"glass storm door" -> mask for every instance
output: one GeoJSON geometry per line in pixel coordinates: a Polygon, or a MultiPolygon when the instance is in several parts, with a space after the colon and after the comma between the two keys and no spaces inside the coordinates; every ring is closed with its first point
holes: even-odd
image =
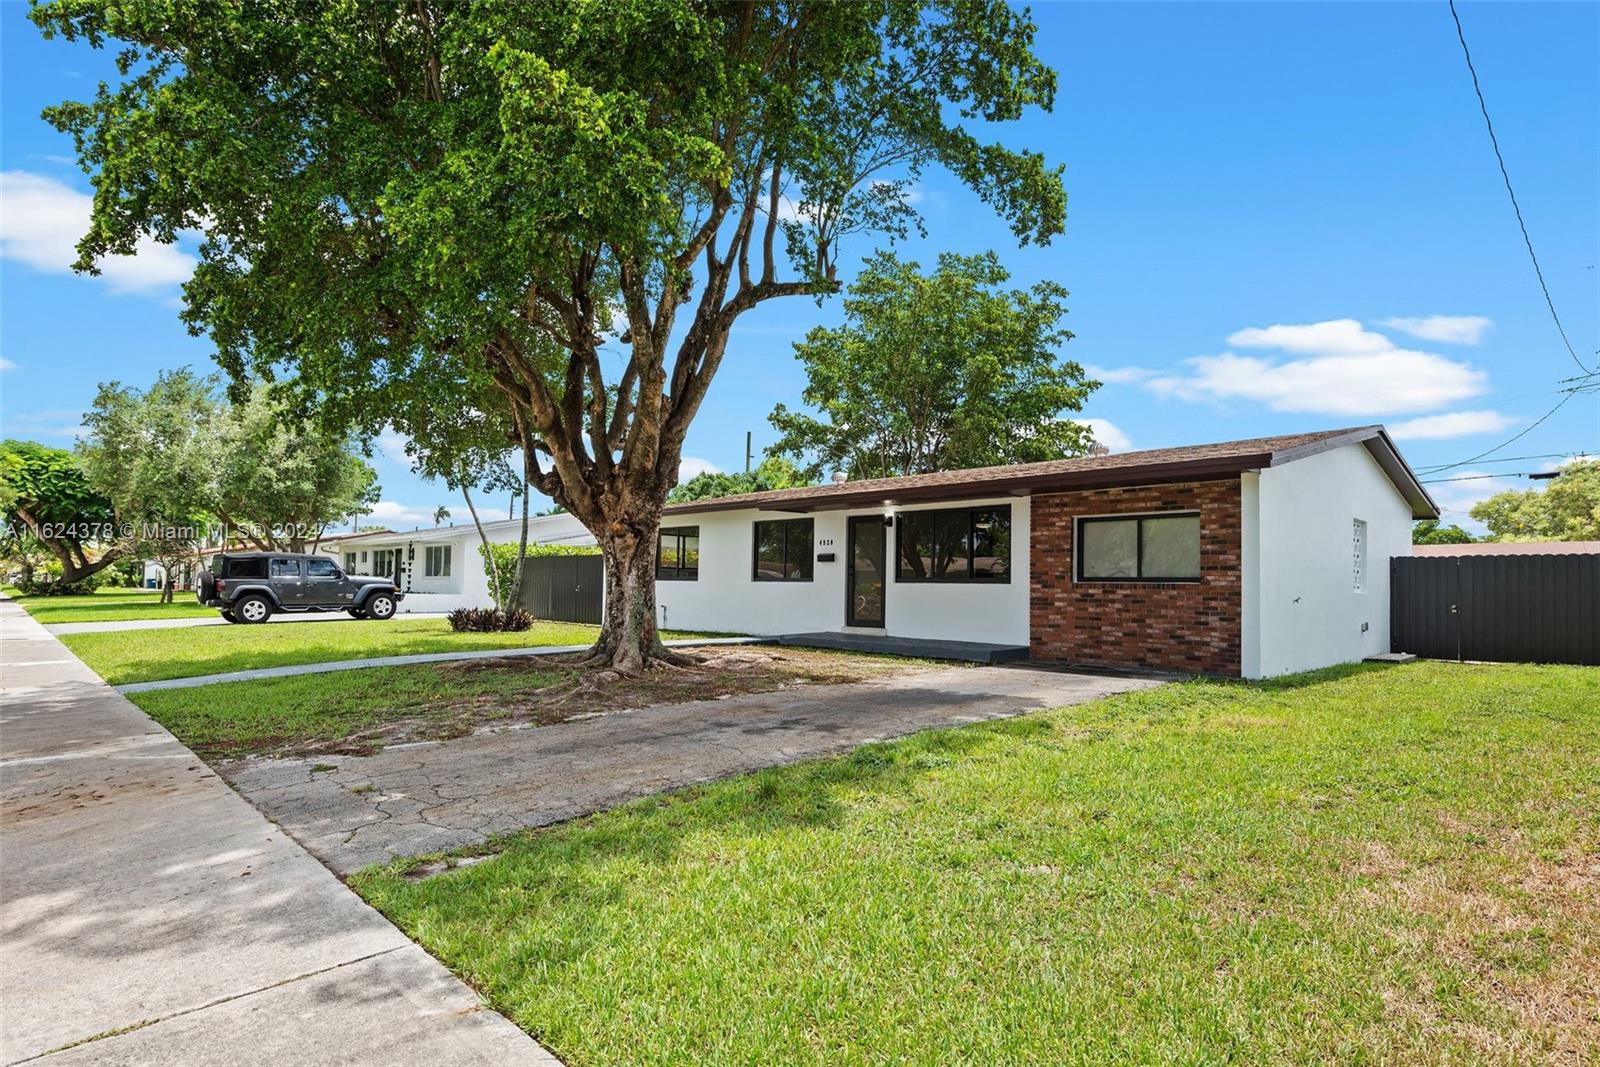
{"type": "Polygon", "coordinates": [[[859,516],[848,518],[847,625],[880,628],[886,624],[884,610],[886,587],[886,539],[883,519],[878,516],[859,516]]]}

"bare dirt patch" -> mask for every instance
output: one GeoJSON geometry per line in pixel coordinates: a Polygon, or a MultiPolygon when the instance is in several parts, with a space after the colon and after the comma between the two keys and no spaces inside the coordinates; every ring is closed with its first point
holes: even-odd
{"type": "Polygon", "coordinates": [[[528,660],[510,657],[449,662],[414,669],[435,671],[448,682],[449,698],[404,708],[403,713],[348,736],[276,750],[282,755],[330,754],[369,755],[387,745],[423,740],[450,740],[484,729],[539,727],[646,707],[776,691],[803,686],[850,683],[928,667],[928,662],[821,650],[740,646],[693,650],[700,662],[692,667],[659,669],[640,677],[624,677],[611,672],[585,672],[557,661],[545,661],[557,667],[549,684],[525,690],[515,688],[516,681],[527,674],[528,660]]]}

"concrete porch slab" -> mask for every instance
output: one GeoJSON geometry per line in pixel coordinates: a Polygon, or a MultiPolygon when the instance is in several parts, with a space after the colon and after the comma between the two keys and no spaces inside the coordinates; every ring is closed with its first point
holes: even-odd
{"type": "Polygon", "coordinates": [[[808,632],[778,636],[778,644],[802,647],[993,664],[1027,660],[1029,653],[1028,646],[965,641],[921,639],[862,633],[828,632],[808,632]]]}

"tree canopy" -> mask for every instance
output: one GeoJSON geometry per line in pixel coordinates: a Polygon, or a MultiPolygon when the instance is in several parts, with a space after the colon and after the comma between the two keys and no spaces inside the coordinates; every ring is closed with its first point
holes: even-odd
{"type": "MultiPolygon", "coordinates": [[[[7,526],[20,527],[55,556],[61,567],[61,583],[68,585],[85,580],[116,561],[122,555],[120,519],[111,500],[93,487],[72,452],[29,441],[7,440],[0,446],[0,497],[4,504],[7,526]]],[[[20,537],[21,530],[13,529],[8,536],[20,537]]]]}
{"type": "Polygon", "coordinates": [[[942,166],[994,208],[1021,242],[1046,242],[1064,226],[1062,173],[1036,153],[982,140],[973,129],[1052,106],[1057,78],[1033,53],[1034,23],[1002,1],[705,4],[691,0],[554,0],[538,3],[259,3],[166,5],[110,0],[49,0],[30,12],[44,32],[100,46],[125,41],[120,82],[45,113],[74,143],[95,184],[94,211],[78,265],[189,229],[204,230],[199,267],[185,289],[185,321],[216,341],[222,363],[239,379],[291,370],[296,387],[338,424],[357,419],[371,431],[399,405],[432,401],[430,373],[487,384],[526,448],[532,483],[583,521],[605,547],[609,602],[597,655],[630,670],[667,653],[655,635],[654,548],[661,505],[677,478],[683,440],[722,361],[733,321],[765,300],[832,293],[841,243],[856,233],[903,234],[920,224],[909,193],[926,167],[942,166]]]}
{"type": "Polygon", "coordinates": [[[778,405],[769,419],[782,435],[769,452],[807,459],[806,474],[814,479],[829,470],[843,470],[853,478],[879,477],[1059,458],[1083,453],[1092,441],[1089,429],[1066,419],[1097,386],[1075,362],[1059,360],[1057,349],[1073,335],[1059,325],[1067,292],[1053,282],[1041,282],[1026,290],[1002,288],[1010,276],[993,253],[971,256],[943,254],[931,275],[887,252],[869,259],[845,299],[846,324],[837,328],[814,328],[795,350],[809,377],[803,400],[820,412],[820,417],[778,405]]]}
{"type": "Polygon", "coordinates": [[[1421,545],[1442,544],[1459,544],[1474,543],[1477,539],[1469,532],[1455,524],[1441,526],[1439,520],[1427,519],[1414,523],[1412,534],[1412,543],[1421,545]]]}
{"type": "Polygon", "coordinates": [[[215,532],[254,546],[299,551],[315,539],[323,527],[369,510],[377,495],[376,472],[361,458],[353,435],[326,431],[296,410],[289,389],[261,382],[235,388],[235,402],[229,403],[216,376],[201,377],[186,368],[161,374],[151,387],[142,391],[117,382],[102,384],[85,421],[87,433],[77,453],[90,484],[112,502],[119,517],[132,528],[140,550],[167,563],[182,555],[182,547],[215,532]],[[166,527],[190,527],[192,532],[165,532],[166,527]]]}
{"type": "Polygon", "coordinates": [[[791,461],[783,457],[770,456],[752,470],[741,472],[704,472],[675,487],[667,497],[669,504],[795,487],[810,484],[803,471],[791,461]]]}
{"type": "Polygon", "coordinates": [[[1501,492],[1474,506],[1470,514],[1489,528],[1491,539],[1499,541],[1547,541],[1600,540],[1600,460],[1578,460],[1566,464],[1558,475],[1543,488],[1501,492]]]}

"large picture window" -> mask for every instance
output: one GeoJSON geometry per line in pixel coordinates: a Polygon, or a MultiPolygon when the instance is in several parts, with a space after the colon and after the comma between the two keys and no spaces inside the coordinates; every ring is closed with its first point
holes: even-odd
{"type": "Polygon", "coordinates": [[[1194,581],[1200,578],[1200,516],[1191,512],[1119,518],[1085,518],[1078,521],[1077,578],[1082,581],[1194,581]]]}
{"type": "Polygon", "coordinates": [[[896,516],[897,578],[898,582],[1009,582],[1011,571],[1011,515],[1009,506],[908,512],[896,516]]]}
{"type": "Polygon", "coordinates": [[[448,577],[451,573],[451,546],[430,546],[425,548],[424,567],[424,577],[448,577]]]}
{"type": "Polygon", "coordinates": [[[754,581],[811,581],[813,577],[814,526],[812,518],[758,522],[754,524],[754,581]]]}
{"type": "Polygon", "coordinates": [[[698,542],[699,532],[697,526],[662,528],[659,534],[656,576],[658,580],[697,580],[699,551],[698,542]]]}

